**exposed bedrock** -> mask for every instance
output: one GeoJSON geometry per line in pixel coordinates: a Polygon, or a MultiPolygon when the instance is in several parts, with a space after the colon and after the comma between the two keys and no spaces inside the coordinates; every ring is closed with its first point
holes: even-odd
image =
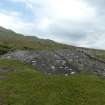
{"type": "Polygon", "coordinates": [[[17,51],[6,54],[1,57],[2,58],[10,59],[14,59],[23,61],[32,65],[36,68],[37,68],[41,71],[46,74],[63,74],[67,76],[68,75],[77,73],[82,72],[90,72],[105,76],[105,62],[102,61],[97,59],[90,54],[87,54],[86,52],[74,50],[75,51],[67,49],[66,50],[62,50],[48,51],[17,51]]]}

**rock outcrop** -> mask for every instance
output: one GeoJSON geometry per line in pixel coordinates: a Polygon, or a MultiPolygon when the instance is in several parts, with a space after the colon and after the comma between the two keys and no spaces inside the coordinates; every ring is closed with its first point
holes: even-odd
{"type": "Polygon", "coordinates": [[[64,74],[66,76],[70,75],[71,73],[71,75],[76,73],[85,72],[90,72],[95,73],[99,75],[103,75],[104,77],[105,73],[105,62],[100,60],[96,58],[92,55],[81,50],[76,50],[64,49],[66,50],[62,50],[46,51],[17,51],[6,54],[1,57],[1,58],[12,59],[23,61],[23,62],[28,63],[32,65],[36,68],[43,72],[44,73],[49,75],[54,74],[64,74]]]}

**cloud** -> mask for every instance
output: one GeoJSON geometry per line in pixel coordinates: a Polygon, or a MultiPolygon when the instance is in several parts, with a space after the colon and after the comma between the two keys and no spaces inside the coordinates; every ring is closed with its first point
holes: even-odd
{"type": "Polygon", "coordinates": [[[28,11],[26,14],[21,11],[17,11],[11,10],[9,13],[5,11],[6,12],[2,11],[0,13],[0,25],[1,25],[7,28],[10,28],[16,31],[17,32],[21,32],[25,34],[36,35],[43,38],[49,38],[54,40],[57,41],[78,46],[90,47],[99,48],[105,49],[102,45],[105,44],[105,40],[104,42],[105,36],[105,11],[104,13],[105,7],[105,1],[103,0],[57,0],[11,0],[5,0],[18,5],[20,5],[18,3],[24,4],[24,8],[28,11]],[[24,15],[28,18],[29,18],[26,22],[24,15]],[[31,15],[34,18],[30,18],[31,15]],[[29,11],[30,9],[31,13],[29,11]]]}
{"type": "Polygon", "coordinates": [[[9,29],[11,28],[12,29],[16,31],[17,32],[23,32],[32,24],[28,23],[25,24],[25,22],[22,22],[24,21],[20,18],[18,17],[22,17],[20,16],[22,15],[17,12],[13,11],[9,12],[5,11],[1,11],[0,14],[0,25],[9,29]],[[27,26],[28,26],[28,27],[27,28],[27,26]]]}

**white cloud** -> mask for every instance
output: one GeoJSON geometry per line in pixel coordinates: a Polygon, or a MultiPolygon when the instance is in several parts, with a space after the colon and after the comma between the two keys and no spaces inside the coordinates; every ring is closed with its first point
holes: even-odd
{"type": "Polygon", "coordinates": [[[103,17],[99,16],[98,11],[99,13],[97,6],[93,6],[89,0],[89,2],[85,0],[8,0],[8,1],[24,3],[27,9],[29,9],[33,12],[33,16],[36,18],[30,21],[31,22],[23,21],[25,20],[19,17],[23,17],[19,13],[11,11],[11,13],[7,13],[3,12],[0,13],[0,25],[4,26],[5,27],[10,28],[16,31],[17,32],[21,32],[27,34],[33,34],[38,35],[43,38],[50,38],[57,41],[76,45],[80,46],[91,47],[97,47],[103,48],[105,49],[102,45],[102,47],[100,46],[105,43],[104,38],[105,40],[105,32],[104,15],[103,17]],[[98,35],[102,36],[100,37],[100,39],[98,35]],[[102,41],[103,39],[103,43],[102,41]]]}
{"type": "Polygon", "coordinates": [[[9,12],[5,11],[0,11],[0,26],[6,27],[6,28],[15,30],[17,32],[28,33],[29,30],[31,30],[29,29],[33,27],[33,23],[30,23],[26,22],[20,18],[21,16],[21,14],[17,12],[13,11],[9,12]]]}
{"type": "Polygon", "coordinates": [[[41,0],[36,0],[38,1],[34,0],[9,0],[12,1],[17,2],[21,2],[23,3],[33,11],[35,15],[40,15],[44,17],[50,17],[52,19],[61,19],[59,20],[63,19],[64,21],[64,19],[72,21],[77,21],[75,20],[79,21],[94,18],[95,14],[95,9],[90,6],[86,3],[81,0],[43,0],[45,1],[41,0]]]}

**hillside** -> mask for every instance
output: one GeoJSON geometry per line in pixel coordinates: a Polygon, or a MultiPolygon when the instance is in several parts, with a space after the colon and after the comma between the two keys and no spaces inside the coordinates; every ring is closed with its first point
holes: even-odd
{"type": "Polygon", "coordinates": [[[16,33],[10,30],[0,27],[0,50],[1,58],[4,59],[10,59],[17,60],[30,64],[38,69],[45,74],[61,74],[68,75],[77,73],[86,72],[95,73],[95,74],[104,76],[105,74],[105,66],[104,57],[105,51],[101,50],[90,49],[77,47],[61,44],[47,39],[47,40],[36,38],[38,37],[29,36],[25,36],[21,34],[16,33]]]}
{"type": "Polygon", "coordinates": [[[105,105],[105,79],[97,77],[97,76],[89,74],[79,74],[66,77],[61,75],[57,76],[52,76],[44,75],[39,72],[35,69],[33,68],[29,65],[27,65],[18,61],[6,60],[0,60],[0,105],[105,105]]]}
{"type": "Polygon", "coordinates": [[[2,27],[0,27],[0,105],[105,105],[105,51],[103,50],[90,49],[71,46],[59,43],[49,40],[40,39],[36,37],[30,36],[25,36],[21,34],[16,33],[11,30],[6,29],[2,27]]]}
{"type": "Polygon", "coordinates": [[[51,50],[60,48],[64,48],[71,47],[63,44],[60,44],[50,40],[46,39],[47,40],[36,38],[38,37],[29,36],[25,36],[21,34],[16,33],[10,30],[8,30],[4,28],[1,28],[0,26],[0,49],[2,49],[2,46],[7,47],[7,52],[9,47],[10,51],[11,49],[13,50],[20,49],[24,50],[23,49],[29,50],[27,49],[32,50],[51,50]]]}

